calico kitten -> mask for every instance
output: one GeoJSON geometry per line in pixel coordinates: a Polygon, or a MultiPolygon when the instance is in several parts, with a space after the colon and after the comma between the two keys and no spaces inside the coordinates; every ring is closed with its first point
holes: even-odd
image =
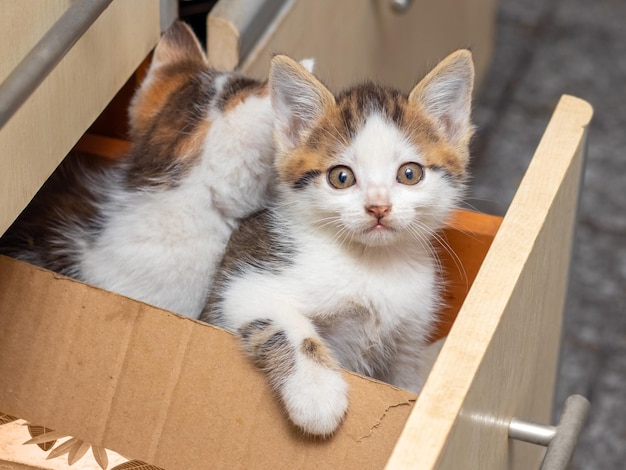
{"type": "Polygon", "coordinates": [[[132,149],[120,162],[103,166],[90,157],[69,158],[40,191],[31,204],[0,241],[0,252],[127,296],[195,318],[204,306],[213,275],[232,231],[242,218],[265,206],[268,183],[273,174],[273,113],[266,84],[236,74],[211,70],[196,38],[186,25],[177,21],[164,35],[157,46],[147,76],[136,93],[129,110],[132,149]]]}
{"type": "Polygon", "coordinates": [[[462,50],[448,56],[407,95],[369,83],[352,88],[335,97],[313,76],[286,56],[274,57],[268,82],[275,115],[277,198],[273,207],[246,220],[232,235],[201,319],[237,332],[246,353],[264,370],[293,423],[308,434],[330,435],[340,424],[348,406],[347,387],[339,368],[345,368],[418,392],[423,385],[420,356],[435,323],[440,289],[431,237],[441,227],[463,194],[471,138],[470,105],[474,73],[470,52],[462,50]]]}

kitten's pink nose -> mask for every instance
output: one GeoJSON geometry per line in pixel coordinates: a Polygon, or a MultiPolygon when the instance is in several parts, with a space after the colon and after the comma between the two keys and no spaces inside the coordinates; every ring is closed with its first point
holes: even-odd
{"type": "Polygon", "coordinates": [[[384,217],[390,213],[391,207],[390,205],[371,205],[366,207],[366,212],[379,219],[383,218],[384,217]]]}

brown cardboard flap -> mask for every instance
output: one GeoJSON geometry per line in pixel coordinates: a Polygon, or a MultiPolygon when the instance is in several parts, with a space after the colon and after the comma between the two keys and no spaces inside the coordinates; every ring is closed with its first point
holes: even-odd
{"type": "Polygon", "coordinates": [[[222,468],[382,468],[410,412],[415,395],[369,379],[346,373],[350,388],[350,408],[346,420],[333,438],[322,442],[308,439],[291,426],[261,373],[239,352],[236,338],[224,331],[5,257],[0,257],[0,410],[118,452],[169,469],[222,468]]]}

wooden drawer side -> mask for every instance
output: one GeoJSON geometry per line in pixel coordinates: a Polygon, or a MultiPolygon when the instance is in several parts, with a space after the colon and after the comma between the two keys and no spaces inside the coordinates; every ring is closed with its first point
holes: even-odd
{"type": "Polygon", "coordinates": [[[581,177],[587,127],[593,110],[582,100],[564,96],[559,103],[525,176],[441,353],[388,463],[387,468],[465,468],[536,468],[542,456],[542,449],[508,441],[508,424],[513,416],[542,423],[549,423],[573,229],[581,177]]]}
{"type": "MultiPolygon", "coordinates": [[[[131,2],[116,0],[108,7],[0,132],[0,233],[4,232],[63,158],[150,51],[159,38],[159,0],[138,0],[131,2]]],[[[0,22],[5,40],[2,50],[11,49],[11,45],[20,40],[23,16],[33,17],[42,35],[50,23],[50,17],[60,16],[59,5],[65,9],[71,2],[64,0],[49,0],[44,7],[38,2],[7,2],[8,10],[0,16],[0,22]]]]}

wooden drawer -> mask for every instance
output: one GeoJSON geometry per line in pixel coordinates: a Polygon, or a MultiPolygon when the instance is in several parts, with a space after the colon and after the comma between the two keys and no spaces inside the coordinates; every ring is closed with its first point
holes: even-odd
{"type": "MultiPolygon", "coordinates": [[[[589,105],[569,96],[562,98],[524,180],[474,284],[435,367],[388,464],[389,468],[535,468],[541,460],[543,449],[507,440],[508,421],[515,416],[542,423],[550,420],[572,233],[576,210],[586,126],[592,114],[589,105]]],[[[330,87],[336,89],[367,77],[408,90],[420,75],[450,51],[461,46],[471,46],[476,66],[476,81],[478,90],[491,58],[496,1],[486,0],[461,0],[442,2],[413,1],[405,14],[395,14],[386,1],[287,1],[262,31],[252,27],[251,17],[267,15],[266,9],[282,2],[259,2],[255,10],[241,0],[220,0],[208,19],[208,51],[213,63],[224,68],[238,68],[261,77],[267,74],[268,58],[276,51],[298,58],[317,58],[316,71],[330,87]]]]}
{"type": "MultiPolygon", "coordinates": [[[[537,468],[543,449],[507,440],[508,423],[514,416],[537,422],[549,423],[569,260],[590,109],[589,104],[567,95],[559,103],[514,200],[500,226],[491,216],[461,214],[445,234],[464,267],[466,276],[451,277],[452,304],[461,308],[420,396],[347,373],[351,391],[350,413],[336,435],[326,442],[309,441],[289,427],[263,376],[238,351],[236,340],[226,332],[0,256],[0,410],[169,469],[203,468],[208,461],[216,468],[383,468],[520,468],[537,468]]],[[[449,272],[455,272],[454,260],[448,259],[449,272]]]]}
{"type": "MultiPolygon", "coordinates": [[[[160,31],[159,20],[159,0],[134,0],[130,2],[115,0],[104,12],[0,132],[0,234],[5,231],[64,157],[105,107],[158,41],[160,31]]],[[[74,0],[25,0],[17,2],[3,2],[0,20],[0,81],[1,83],[71,4],[74,0]]]]}
{"type": "Polygon", "coordinates": [[[508,211],[461,309],[434,367],[388,463],[388,468],[500,469],[504,468],[525,469],[538,468],[544,452],[542,448],[507,439],[508,426],[513,416],[539,423],[550,423],[569,262],[584,159],[587,128],[593,111],[585,101],[564,95],[558,105],[508,211]]]}
{"type": "MultiPolygon", "coordinates": [[[[291,429],[263,377],[238,351],[236,340],[226,332],[59,276],[0,256],[0,410],[169,469],[212,468],[429,468],[464,469],[537,468],[543,449],[507,440],[507,429],[512,416],[547,424],[550,414],[573,229],[585,149],[586,131],[592,112],[588,103],[565,95],[559,104],[504,220],[478,214],[461,214],[447,232],[448,241],[458,254],[465,273],[455,267],[455,259],[447,259],[452,273],[448,317],[453,325],[433,369],[420,396],[347,373],[352,398],[348,417],[335,437],[325,442],[308,441],[291,429]]],[[[282,12],[282,19],[264,34],[244,60],[243,68],[263,75],[263,54],[275,48],[301,57],[314,55],[332,86],[340,86],[363,74],[404,87],[395,77],[417,77],[419,72],[400,69],[385,77],[388,62],[365,59],[370,26],[349,38],[367,37],[354,60],[335,60],[326,52],[332,43],[322,41],[317,49],[307,49],[308,37],[327,17],[316,17],[303,1],[292,1],[282,12]],[[271,42],[295,31],[286,18],[308,18],[299,41],[271,42]]],[[[2,200],[2,215],[9,223],[104,106],[113,91],[58,144],[51,145],[45,132],[41,142],[11,128],[37,114],[36,109],[59,109],[59,92],[43,97],[29,118],[16,116],[0,133],[0,157],[23,154],[26,143],[33,161],[22,167],[23,160],[0,161],[1,166],[12,169],[10,189],[4,189],[12,198],[2,200]]],[[[104,154],[120,142],[88,136],[81,145],[98,145],[104,154]]],[[[150,25],[145,51],[129,64],[127,77],[158,37],[158,20],[154,36],[150,25]]],[[[448,43],[419,65],[426,68],[455,46],[448,43]]],[[[58,119],[48,116],[42,128],[58,129],[58,119]]],[[[358,14],[372,15],[371,1],[358,14]]],[[[347,19],[353,10],[347,9],[336,16],[347,19]]],[[[330,8],[330,2],[319,2],[320,8],[330,8]]]]}
{"type": "Polygon", "coordinates": [[[476,83],[479,87],[489,64],[492,52],[497,0],[448,0],[444,2],[434,2],[427,0],[412,0],[408,9],[403,13],[394,13],[389,0],[364,1],[360,0],[287,0],[263,0],[252,2],[241,0],[220,0],[209,15],[207,46],[210,63],[219,68],[230,69],[236,67],[261,79],[267,76],[269,61],[273,53],[285,53],[297,59],[316,58],[316,72],[331,89],[338,90],[359,80],[370,79],[396,87],[406,92],[428,71],[447,54],[461,47],[471,47],[476,69],[476,83]]]}

